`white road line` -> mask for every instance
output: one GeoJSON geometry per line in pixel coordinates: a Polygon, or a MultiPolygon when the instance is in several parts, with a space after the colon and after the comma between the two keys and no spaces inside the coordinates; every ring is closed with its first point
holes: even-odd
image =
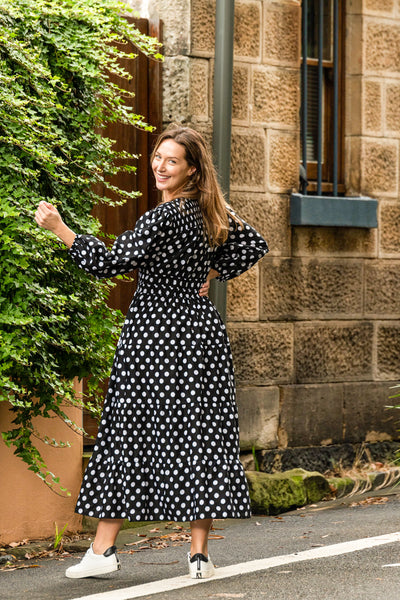
{"type": "Polygon", "coordinates": [[[131,600],[148,595],[166,592],[204,583],[236,576],[243,574],[266,570],[279,566],[310,560],[331,557],[362,550],[386,544],[400,542],[400,531],[390,534],[351,541],[313,549],[291,554],[278,556],[241,563],[225,567],[217,568],[214,578],[206,580],[192,580],[187,575],[148,583],[112,591],[89,595],[71,600],[131,600]]]}

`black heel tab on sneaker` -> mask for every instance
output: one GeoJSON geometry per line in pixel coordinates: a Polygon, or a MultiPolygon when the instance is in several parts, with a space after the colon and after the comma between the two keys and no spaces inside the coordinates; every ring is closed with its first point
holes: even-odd
{"type": "Polygon", "coordinates": [[[106,550],[103,554],[103,556],[108,557],[117,552],[117,547],[114,545],[106,550]]]}
{"type": "Polygon", "coordinates": [[[198,561],[208,562],[208,558],[203,554],[201,553],[197,553],[190,558],[190,562],[193,563],[197,560],[198,561]]]}

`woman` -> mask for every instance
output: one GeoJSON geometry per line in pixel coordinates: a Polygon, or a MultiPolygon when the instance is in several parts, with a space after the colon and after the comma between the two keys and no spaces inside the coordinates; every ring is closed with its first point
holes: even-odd
{"type": "Polygon", "coordinates": [[[213,518],[245,518],[250,516],[248,488],[239,457],[238,430],[232,359],[224,323],[206,295],[209,280],[215,277],[224,281],[241,274],[258,261],[268,250],[267,244],[255,230],[237,217],[223,199],[209,153],[202,136],[191,128],[173,126],[159,136],[151,160],[157,188],[162,191],[162,202],[139,219],[133,231],[128,231],[117,238],[111,251],[93,236],[77,235],[68,228],[52,205],[41,201],[35,218],[39,225],[52,231],[70,248],[70,255],[78,266],[97,277],[111,277],[139,268],[139,282],[118,343],[95,448],[85,474],[75,512],[100,518],[94,542],[80,563],[66,570],[67,577],[80,578],[111,572],[119,568],[115,541],[124,518],[137,521],[160,520],[190,521],[192,540],[188,556],[189,572],[192,578],[211,577],[214,569],[206,546],[213,518]]]}

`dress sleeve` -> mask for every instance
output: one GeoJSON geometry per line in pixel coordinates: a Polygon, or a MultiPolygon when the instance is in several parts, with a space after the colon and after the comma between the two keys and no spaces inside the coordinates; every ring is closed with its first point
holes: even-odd
{"type": "Polygon", "coordinates": [[[110,277],[129,272],[143,265],[158,248],[170,225],[168,215],[160,206],[143,215],[137,222],[134,230],[129,230],[117,237],[111,250],[108,250],[104,243],[92,235],[77,235],[70,249],[69,254],[77,266],[100,279],[110,277]]]}
{"type": "Polygon", "coordinates": [[[267,243],[257,231],[242,219],[243,227],[236,222],[230,215],[229,220],[230,227],[227,240],[222,245],[217,247],[214,253],[211,263],[211,268],[216,270],[220,274],[217,280],[222,281],[226,281],[235,277],[243,273],[249,269],[268,252],[268,247],[267,243]]]}

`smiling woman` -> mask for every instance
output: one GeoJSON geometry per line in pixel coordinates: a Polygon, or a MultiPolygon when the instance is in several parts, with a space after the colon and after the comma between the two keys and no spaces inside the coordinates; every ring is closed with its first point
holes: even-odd
{"type": "Polygon", "coordinates": [[[152,157],[152,165],[158,189],[162,191],[162,202],[139,219],[135,227],[118,236],[111,251],[93,235],[74,235],[50,204],[41,203],[36,214],[37,224],[51,230],[70,247],[70,256],[80,268],[99,278],[111,277],[139,269],[139,281],[119,339],[96,444],[86,470],[75,512],[100,519],[94,542],[81,562],[67,570],[66,577],[79,578],[111,572],[120,568],[114,543],[123,519],[134,521],[159,520],[191,521],[192,542],[188,562],[190,577],[208,578],[215,572],[207,550],[208,534],[213,518],[245,518],[250,516],[250,500],[244,471],[239,459],[239,440],[232,357],[225,327],[214,305],[201,291],[205,281],[215,277],[226,281],[248,270],[268,251],[267,243],[251,226],[239,219],[224,201],[208,151],[202,137],[193,129],[175,126],[159,136],[152,157]]]}
{"type": "Polygon", "coordinates": [[[166,201],[173,199],[177,191],[182,188],[187,180],[196,171],[195,167],[189,166],[186,157],[185,148],[181,145],[171,139],[167,139],[159,145],[152,161],[152,167],[156,182],[157,189],[163,192],[163,199],[166,201]]]}

